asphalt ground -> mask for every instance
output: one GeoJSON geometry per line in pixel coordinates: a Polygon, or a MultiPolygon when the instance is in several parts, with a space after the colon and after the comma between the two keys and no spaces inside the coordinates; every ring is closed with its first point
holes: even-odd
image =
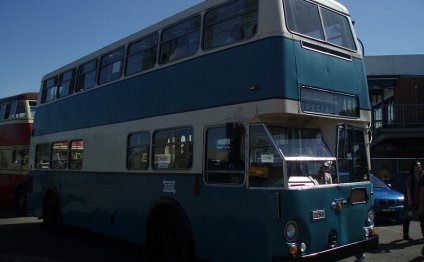
{"type": "MultiPolygon", "coordinates": [[[[144,247],[114,238],[74,228],[67,228],[63,234],[55,234],[48,231],[43,227],[41,221],[33,217],[26,217],[7,210],[0,210],[0,262],[53,262],[100,261],[104,262],[115,261],[123,261],[127,262],[136,261],[147,261],[144,247]]],[[[393,222],[377,223],[376,230],[380,237],[380,245],[378,249],[366,254],[366,261],[391,262],[402,262],[409,261],[413,262],[424,261],[424,242],[418,221],[411,221],[410,234],[414,240],[408,241],[402,239],[402,224],[393,222]]],[[[343,262],[356,261],[354,257],[342,260],[343,262]]]]}

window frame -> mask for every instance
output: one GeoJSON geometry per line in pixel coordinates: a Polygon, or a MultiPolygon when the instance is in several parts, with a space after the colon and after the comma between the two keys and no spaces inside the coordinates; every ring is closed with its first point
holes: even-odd
{"type": "Polygon", "coordinates": [[[159,50],[159,64],[161,65],[176,61],[194,55],[199,51],[200,47],[201,38],[202,22],[201,14],[197,14],[164,28],[161,33],[160,43],[159,50]],[[178,54],[178,47],[182,47],[178,45],[178,40],[185,42],[191,40],[189,37],[193,37],[193,35],[196,39],[196,49],[193,45],[193,50],[191,50],[192,46],[188,45],[189,48],[187,48],[188,52],[184,53],[178,54]],[[172,34],[172,30],[177,30],[179,25],[180,26],[184,27],[184,23],[188,23],[192,19],[195,26],[188,30],[186,29],[181,32],[177,32],[174,34],[172,34]],[[166,45],[169,45],[167,52],[169,51],[169,54],[164,54],[164,50],[166,45]],[[169,37],[165,35],[169,32],[171,32],[169,37]]]}
{"type": "Polygon", "coordinates": [[[83,139],[75,139],[69,141],[68,150],[68,169],[71,170],[81,170],[83,166],[84,162],[84,150],[85,148],[83,139]],[[82,149],[74,149],[73,146],[74,143],[82,143],[82,149]],[[74,152],[75,153],[80,153],[81,155],[80,161],[77,159],[73,157],[74,152]],[[80,164],[77,163],[79,162],[80,164]]]}
{"type": "Polygon", "coordinates": [[[59,76],[59,81],[57,87],[57,98],[62,98],[70,95],[73,94],[76,86],[76,76],[77,76],[76,72],[76,68],[73,68],[61,73],[59,76]],[[62,92],[62,90],[66,90],[66,92],[62,92]],[[70,74],[70,77],[67,75],[70,74]]]}
{"type": "Polygon", "coordinates": [[[207,10],[203,18],[202,37],[202,49],[207,51],[224,46],[243,41],[248,40],[254,37],[257,33],[257,29],[259,18],[259,1],[251,0],[235,0],[220,6],[212,8],[207,10]],[[253,19],[247,23],[242,21],[239,25],[236,20],[236,22],[232,24],[231,30],[225,30],[219,33],[223,33],[226,39],[222,42],[215,44],[207,45],[207,40],[211,42],[215,40],[215,34],[213,30],[216,26],[221,25],[221,26],[238,19],[244,20],[244,19],[255,13],[256,13],[255,19],[253,19]],[[228,8],[232,5],[244,1],[252,1],[252,3],[256,2],[253,7],[239,9],[233,12],[227,12],[224,16],[215,18],[215,21],[208,22],[208,15],[214,12],[218,12],[219,9],[223,9],[228,8]],[[234,27],[238,25],[237,30],[240,30],[240,36],[234,37],[234,27]],[[250,28],[248,27],[252,26],[252,34],[248,35],[244,34],[246,28],[250,28]],[[207,39],[209,29],[212,29],[211,39],[207,39]]]}
{"type": "Polygon", "coordinates": [[[66,140],[62,141],[58,141],[51,143],[50,156],[50,168],[54,170],[62,170],[67,169],[69,162],[69,142],[66,140]],[[55,153],[56,155],[57,153],[59,157],[60,156],[57,160],[58,164],[54,164],[55,153]],[[56,144],[58,147],[62,147],[66,145],[66,150],[60,149],[62,148],[55,149],[56,144]],[[65,156],[66,159],[62,159],[62,156],[65,156]],[[65,151],[66,155],[63,155],[65,151]]]}
{"type": "Polygon", "coordinates": [[[98,58],[95,58],[78,66],[76,80],[75,93],[90,89],[96,86],[97,82],[98,74],[99,63],[98,58]],[[92,76],[92,73],[94,73],[94,77],[93,81],[87,83],[91,85],[86,86],[87,82],[86,79],[90,79],[86,77],[88,75],[92,76]]]}
{"type": "MultiPolygon", "coordinates": [[[[126,166],[128,170],[146,170],[150,167],[151,143],[151,138],[152,138],[149,131],[140,131],[138,132],[130,133],[127,138],[127,149],[126,166]],[[144,149],[146,153],[146,158],[144,166],[140,167],[134,167],[130,164],[132,159],[130,151],[135,149],[141,149],[140,153],[142,153],[144,149]],[[131,144],[131,138],[136,135],[145,136],[141,139],[141,143],[142,142],[147,138],[148,143],[131,144]]],[[[144,156],[142,156],[142,159],[144,159],[144,156]]],[[[143,164],[143,161],[139,162],[143,164]]]]}
{"type": "Polygon", "coordinates": [[[317,3],[306,0],[301,0],[305,3],[316,6],[318,17],[320,29],[323,39],[318,38],[311,35],[308,35],[297,31],[289,26],[290,22],[289,21],[289,15],[287,15],[288,7],[287,1],[293,1],[291,0],[282,0],[283,5],[284,13],[286,28],[290,33],[321,42],[331,46],[337,47],[351,52],[358,52],[358,47],[354,37],[355,37],[354,32],[352,28],[351,22],[349,21],[348,16],[338,11],[321,5],[317,3]],[[341,45],[331,42],[327,38],[326,27],[324,23],[323,9],[332,13],[340,16],[346,20],[348,27],[353,46],[353,50],[348,46],[341,45]]]}
{"type": "Polygon", "coordinates": [[[159,32],[154,32],[133,42],[128,45],[126,53],[124,75],[129,76],[148,70],[154,68],[157,63],[158,54],[159,50],[160,38],[159,32]],[[142,42],[147,40],[156,41],[156,44],[149,46],[145,48],[141,48],[134,51],[132,51],[132,47],[138,44],[142,44],[142,42]],[[147,59],[145,59],[147,53],[151,55],[154,53],[153,58],[152,65],[149,67],[145,67],[144,64],[147,59]],[[133,64],[129,61],[133,59],[137,62],[141,62],[140,64],[136,64],[140,67],[133,70],[135,71],[128,72],[131,67],[129,66],[133,64]],[[136,56],[141,56],[141,61],[137,61],[136,56]]]}
{"type": "Polygon", "coordinates": [[[14,114],[14,118],[19,119],[23,119],[28,118],[27,111],[27,105],[26,100],[19,100],[17,101],[16,102],[16,106],[14,114]],[[21,110],[22,110],[23,108],[23,111],[18,111],[21,110]]]}
{"type": "Polygon", "coordinates": [[[43,103],[47,103],[55,100],[57,96],[58,77],[56,76],[46,79],[43,83],[42,94],[42,98],[41,102],[43,103]]]}
{"type": "Polygon", "coordinates": [[[125,47],[123,46],[112,51],[107,53],[100,56],[98,70],[97,84],[102,85],[110,82],[115,81],[121,78],[123,74],[124,63],[125,59],[125,47]],[[116,66],[117,62],[120,64],[116,66]]]}
{"type": "MultiPolygon", "coordinates": [[[[237,127],[241,129],[235,132],[241,132],[241,142],[239,146],[240,151],[239,158],[242,157],[242,169],[238,170],[230,169],[218,169],[214,170],[208,168],[209,155],[209,131],[214,130],[222,129],[226,134],[224,139],[232,140],[228,137],[227,130],[227,126],[225,125],[206,126],[204,133],[205,135],[204,146],[205,150],[204,151],[204,170],[203,174],[204,183],[208,185],[216,186],[231,187],[242,187],[247,184],[246,156],[246,142],[247,136],[246,129],[242,124],[237,127]],[[212,181],[208,178],[210,173],[216,174],[222,177],[228,174],[228,182],[212,181]],[[242,179],[239,183],[234,182],[237,178],[237,173],[242,179]],[[231,179],[230,175],[235,176],[231,179]]],[[[231,148],[228,148],[227,157],[230,158],[230,152],[231,148]]],[[[228,160],[228,165],[231,165],[230,160],[228,160]]],[[[230,143],[225,145],[231,146],[231,140],[230,143]]]]}
{"type": "Polygon", "coordinates": [[[50,143],[39,143],[41,144],[36,144],[35,148],[34,167],[36,169],[48,169],[50,168],[51,158],[51,147],[50,143]],[[43,146],[47,148],[47,150],[45,151],[39,151],[38,148],[40,147],[43,146]],[[38,158],[42,157],[41,161],[44,160],[48,160],[47,164],[43,164],[42,162],[38,163],[40,159],[38,158]]]}

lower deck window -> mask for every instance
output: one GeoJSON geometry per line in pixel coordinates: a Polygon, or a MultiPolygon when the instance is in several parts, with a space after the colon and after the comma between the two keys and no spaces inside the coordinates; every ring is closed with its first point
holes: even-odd
{"type": "Polygon", "coordinates": [[[149,132],[142,132],[138,133],[131,134],[128,138],[127,159],[127,169],[143,170],[147,169],[149,165],[150,138],[149,132]]]}
{"type": "Polygon", "coordinates": [[[207,183],[216,184],[233,184],[237,185],[244,183],[244,170],[245,166],[244,157],[244,142],[243,138],[244,130],[242,127],[234,128],[234,135],[230,135],[226,126],[222,127],[215,127],[211,128],[207,131],[206,158],[205,179],[207,183]]]}
{"type": "Polygon", "coordinates": [[[69,158],[69,169],[81,169],[83,164],[84,152],[84,141],[82,140],[73,140],[75,141],[71,141],[70,145],[69,158]]]}
{"type": "Polygon", "coordinates": [[[40,169],[46,169],[50,167],[50,145],[46,143],[47,144],[39,144],[36,146],[35,159],[35,168],[40,169]]]}
{"type": "Polygon", "coordinates": [[[68,161],[68,144],[67,140],[62,142],[57,142],[52,144],[52,148],[51,152],[52,152],[51,164],[51,168],[54,169],[64,169],[67,167],[68,161]]]}
{"type": "Polygon", "coordinates": [[[193,153],[192,151],[193,137],[191,128],[181,128],[177,129],[163,130],[155,132],[153,139],[153,158],[154,156],[153,164],[153,168],[160,170],[173,169],[189,169],[192,165],[192,157],[193,153]]]}

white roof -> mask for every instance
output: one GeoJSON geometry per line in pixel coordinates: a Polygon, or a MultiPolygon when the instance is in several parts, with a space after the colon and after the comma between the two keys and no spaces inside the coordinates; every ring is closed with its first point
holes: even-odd
{"type": "Polygon", "coordinates": [[[396,76],[401,75],[420,76],[424,76],[424,54],[422,55],[394,55],[372,56],[365,56],[364,60],[365,64],[366,72],[367,76],[396,76]]]}

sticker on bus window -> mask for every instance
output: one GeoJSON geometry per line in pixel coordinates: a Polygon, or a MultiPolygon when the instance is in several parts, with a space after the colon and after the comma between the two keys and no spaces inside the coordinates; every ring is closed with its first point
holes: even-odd
{"type": "Polygon", "coordinates": [[[274,163],[274,155],[272,154],[262,154],[261,157],[261,162],[264,163],[274,163]]]}

